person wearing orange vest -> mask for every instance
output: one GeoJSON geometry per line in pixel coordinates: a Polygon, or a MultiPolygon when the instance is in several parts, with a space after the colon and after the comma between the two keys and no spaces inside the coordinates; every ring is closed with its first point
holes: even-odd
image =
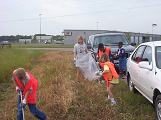
{"type": "Polygon", "coordinates": [[[103,43],[99,43],[98,48],[98,57],[101,58],[99,57],[103,54],[101,53],[106,53],[109,57],[111,62],[114,63],[113,59],[113,55],[111,51],[111,48],[106,46],[105,48],[103,44],[103,43]]]}
{"type": "Polygon", "coordinates": [[[15,70],[14,70],[13,74],[12,79],[16,88],[16,90],[19,94],[18,97],[18,101],[17,118],[19,120],[23,120],[22,109],[23,107],[24,109],[27,103],[28,103],[28,107],[29,107],[31,113],[37,118],[42,120],[46,120],[46,115],[42,112],[36,108],[36,91],[38,86],[38,82],[37,81],[32,75],[27,72],[26,72],[24,68],[19,68],[15,70]],[[23,94],[21,95],[23,96],[22,101],[21,103],[20,90],[23,94]]]}
{"type": "MultiPolygon", "coordinates": [[[[98,48],[98,58],[97,58],[99,62],[99,59],[103,53],[105,53],[110,57],[110,61],[113,63],[114,63],[113,58],[112,51],[111,53],[111,48],[109,47],[104,47],[103,43],[99,43],[98,48]]],[[[105,81],[106,80],[100,80],[102,81],[98,81],[101,82],[103,84],[105,81]]],[[[103,68],[101,67],[102,72],[103,70],[103,68]]],[[[104,77],[104,79],[105,79],[105,78],[104,77]]]]}
{"type": "Polygon", "coordinates": [[[118,81],[119,76],[116,71],[113,63],[110,63],[109,56],[105,53],[103,53],[100,58],[99,61],[101,66],[103,67],[104,71],[102,72],[100,71],[96,72],[96,75],[101,76],[103,75],[105,79],[105,80],[107,83],[107,90],[108,98],[107,96],[106,100],[111,100],[111,106],[112,106],[117,103],[116,102],[114,99],[113,93],[111,91],[114,86],[118,83],[119,83],[119,79],[118,81]]]}

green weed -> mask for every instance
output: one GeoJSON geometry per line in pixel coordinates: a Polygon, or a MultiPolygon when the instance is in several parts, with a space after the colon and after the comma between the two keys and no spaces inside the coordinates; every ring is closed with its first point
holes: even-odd
{"type": "MultiPolygon", "coordinates": [[[[33,65],[37,63],[36,60],[38,56],[44,52],[45,51],[40,51],[26,50],[10,48],[3,47],[5,48],[1,49],[0,50],[0,114],[3,110],[4,112],[4,106],[6,102],[7,101],[11,101],[15,98],[13,98],[15,92],[14,91],[15,88],[13,84],[12,79],[13,70],[18,69],[16,68],[22,67],[26,69],[31,69],[33,65]]],[[[1,113],[0,115],[1,117],[1,113]]]]}
{"type": "Polygon", "coordinates": [[[12,43],[12,47],[15,48],[74,48],[74,45],[63,45],[49,44],[33,44],[35,43],[25,44],[27,45],[20,43],[12,43]]]}
{"type": "MultiPolygon", "coordinates": [[[[32,74],[38,81],[39,85],[37,92],[37,105],[38,109],[42,110],[50,119],[75,120],[80,120],[84,119],[91,120],[132,120],[140,119],[141,120],[146,119],[151,120],[155,120],[155,115],[151,103],[148,101],[141,95],[139,93],[135,94],[132,92],[130,92],[126,83],[120,79],[120,83],[115,86],[112,91],[114,95],[117,105],[111,107],[111,101],[105,101],[107,96],[106,89],[107,84],[100,84],[95,81],[91,81],[83,80],[78,86],[76,79],[76,68],[72,61],[73,59],[73,52],[66,52],[50,51],[45,53],[41,55],[37,62],[32,69],[28,69],[28,72],[32,74]]],[[[9,99],[5,98],[5,107],[1,109],[2,115],[1,113],[2,119],[16,119],[17,100],[17,96],[15,92],[13,99],[9,99]]],[[[25,115],[26,119],[35,119],[29,111],[28,106],[25,109],[25,115]]],[[[12,93],[14,88],[10,87],[12,93]]],[[[9,91],[8,94],[11,94],[9,91]]]]}
{"type": "Polygon", "coordinates": [[[42,53],[44,52],[42,51],[36,51],[30,50],[18,49],[10,48],[12,49],[2,48],[4,49],[0,49],[0,83],[11,80],[11,78],[13,70],[20,67],[27,68],[31,67],[31,65],[35,64],[37,56],[41,54],[42,53]]]}

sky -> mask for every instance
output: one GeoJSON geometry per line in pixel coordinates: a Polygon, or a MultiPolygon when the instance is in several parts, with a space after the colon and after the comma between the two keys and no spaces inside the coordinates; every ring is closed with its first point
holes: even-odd
{"type": "Polygon", "coordinates": [[[40,24],[41,26],[41,34],[54,35],[62,35],[63,29],[72,29],[77,30],[75,29],[88,30],[104,30],[114,30],[118,31],[131,32],[155,34],[161,34],[161,0],[0,0],[0,36],[5,35],[29,35],[40,34],[40,24]],[[158,25],[152,28],[152,24],[156,24],[158,25]],[[41,24],[39,23],[41,19],[41,24]]]}

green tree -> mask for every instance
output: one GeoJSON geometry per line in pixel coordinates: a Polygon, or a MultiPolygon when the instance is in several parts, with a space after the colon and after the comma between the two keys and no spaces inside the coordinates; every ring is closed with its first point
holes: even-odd
{"type": "Polygon", "coordinates": [[[36,34],[35,34],[33,39],[34,41],[35,44],[36,42],[36,34]]]}
{"type": "Polygon", "coordinates": [[[7,37],[7,41],[10,41],[12,39],[8,38],[7,37]]]}
{"type": "Polygon", "coordinates": [[[53,34],[51,38],[51,44],[53,41],[53,34]]]}
{"type": "Polygon", "coordinates": [[[65,31],[63,31],[62,33],[62,37],[63,41],[66,36],[65,35],[65,31]]]}
{"type": "Polygon", "coordinates": [[[25,34],[25,46],[26,44],[26,38],[27,38],[25,34]]]}
{"type": "Polygon", "coordinates": [[[126,35],[127,38],[130,43],[130,41],[131,36],[130,32],[127,32],[126,35]]]}

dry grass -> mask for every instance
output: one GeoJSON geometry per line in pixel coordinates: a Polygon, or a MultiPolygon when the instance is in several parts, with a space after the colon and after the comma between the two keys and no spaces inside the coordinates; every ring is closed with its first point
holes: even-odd
{"type": "MultiPolygon", "coordinates": [[[[28,72],[32,74],[38,81],[39,85],[37,92],[37,108],[44,112],[50,119],[69,120],[85,120],[83,119],[92,120],[125,120],[146,119],[151,120],[155,119],[154,114],[151,108],[150,103],[139,94],[134,95],[133,93],[129,92],[127,86],[125,82],[121,81],[113,90],[114,95],[118,105],[111,107],[110,101],[105,101],[106,95],[107,97],[106,90],[106,84],[98,84],[98,82],[93,82],[85,80],[82,81],[81,84],[77,85],[76,78],[76,69],[72,61],[73,57],[73,52],[45,52],[40,58],[37,65],[33,66],[32,69],[28,69],[28,72]]],[[[5,108],[2,114],[3,115],[1,119],[9,120],[12,119],[16,119],[17,103],[17,94],[15,93],[12,100],[6,100],[5,108]]],[[[33,120],[35,119],[26,106],[25,113],[26,120],[33,120]]]]}
{"type": "Polygon", "coordinates": [[[47,54],[46,52],[40,60],[39,68],[35,67],[32,71],[39,83],[39,88],[37,93],[38,99],[37,99],[39,106],[41,106],[42,110],[47,111],[48,111],[48,116],[53,117],[56,115],[54,114],[66,114],[70,105],[75,99],[75,93],[76,93],[73,87],[72,86],[74,85],[74,81],[69,73],[72,72],[73,66],[71,60],[72,62],[72,58],[68,59],[69,58],[65,59],[64,57],[68,57],[68,53],[60,52],[48,52],[47,54]]]}
{"type": "MultiPolygon", "coordinates": [[[[67,53],[61,52],[45,52],[41,57],[38,62],[40,64],[33,66],[33,68],[27,71],[32,74],[37,80],[39,84],[39,86],[37,92],[37,107],[41,110],[45,112],[50,118],[54,118],[54,116],[60,114],[62,115],[67,113],[68,109],[71,104],[75,99],[76,89],[74,89],[74,80],[69,73],[72,73],[73,69],[74,69],[71,57],[68,57],[69,54],[66,52],[67,53]]],[[[5,110],[3,113],[3,118],[1,119],[16,119],[17,99],[17,94],[15,94],[13,99],[8,103],[6,105],[5,110]]],[[[25,114],[26,119],[33,119],[33,115],[29,112],[28,107],[26,107],[25,114]]]]}

